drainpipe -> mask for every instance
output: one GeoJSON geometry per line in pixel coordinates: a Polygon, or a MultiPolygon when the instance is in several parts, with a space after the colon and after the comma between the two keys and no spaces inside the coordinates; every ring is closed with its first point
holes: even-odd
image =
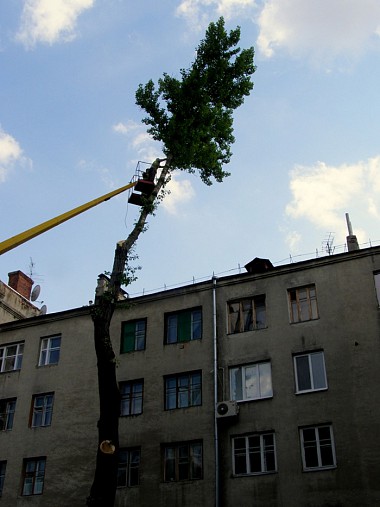
{"type": "Polygon", "coordinates": [[[213,356],[214,383],[214,429],[215,463],[215,507],[219,507],[219,445],[218,428],[216,414],[216,405],[218,401],[218,368],[217,345],[217,323],[216,300],[216,285],[217,279],[214,275],[212,279],[213,283],[213,345],[214,351],[213,349],[214,358],[213,356]]]}

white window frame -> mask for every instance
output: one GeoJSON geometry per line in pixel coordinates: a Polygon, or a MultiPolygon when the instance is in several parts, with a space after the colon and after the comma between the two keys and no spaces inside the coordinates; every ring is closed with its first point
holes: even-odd
{"type": "Polygon", "coordinates": [[[19,370],[21,369],[23,354],[24,346],[24,342],[17,342],[19,343],[14,343],[6,345],[0,348],[0,372],[6,372],[19,370]],[[12,358],[14,358],[13,368],[6,368],[6,363],[12,358]],[[10,349],[13,347],[16,347],[16,353],[10,353],[10,349]]]}
{"type": "Polygon", "coordinates": [[[250,364],[233,367],[230,368],[230,399],[238,401],[246,401],[272,398],[273,396],[272,374],[270,361],[263,362],[253,363],[250,364]],[[257,390],[258,394],[257,396],[249,397],[248,392],[246,379],[247,379],[246,373],[249,368],[254,368],[256,371],[255,375],[258,380],[257,390]],[[234,393],[233,388],[234,383],[233,376],[236,369],[240,375],[240,381],[241,385],[242,397],[238,398],[234,393]],[[270,393],[264,395],[263,392],[264,385],[263,374],[264,376],[263,367],[267,368],[269,365],[270,377],[270,393]],[[260,370],[262,372],[260,375],[260,370]]]}
{"type": "Polygon", "coordinates": [[[300,428],[300,438],[302,458],[303,468],[304,471],[308,471],[323,470],[332,469],[336,468],[336,459],[335,446],[332,425],[330,424],[326,424],[324,425],[320,425],[300,428]],[[307,466],[305,452],[304,430],[314,430],[315,436],[315,446],[317,454],[318,465],[313,467],[307,466]],[[328,465],[323,465],[322,461],[323,461],[321,450],[322,447],[330,447],[331,449],[333,463],[328,465]],[[329,428],[330,435],[329,444],[322,442],[320,438],[319,429],[329,428]]]}
{"type": "Polygon", "coordinates": [[[39,362],[39,366],[43,366],[54,365],[58,364],[59,360],[61,344],[61,335],[57,335],[48,337],[41,339],[41,344],[39,362]],[[58,351],[58,358],[56,362],[53,362],[51,359],[52,353],[58,351]],[[59,346],[53,346],[53,340],[57,340],[55,339],[59,339],[59,346]]]}
{"type": "Polygon", "coordinates": [[[54,393],[42,393],[44,394],[33,395],[32,402],[32,406],[31,421],[30,426],[33,428],[44,427],[51,426],[54,400],[54,393]],[[36,400],[41,398],[43,402],[42,405],[36,405],[36,400]],[[41,424],[37,424],[40,415],[41,417],[41,424]]]}
{"type": "Polygon", "coordinates": [[[46,463],[46,457],[42,457],[40,458],[30,458],[24,459],[23,471],[23,475],[22,496],[28,496],[39,495],[43,493],[46,463]]]}
{"type": "Polygon", "coordinates": [[[237,436],[232,439],[232,459],[233,475],[239,476],[252,475],[260,475],[273,473],[277,473],[276,441],[275,437],[275,433],[272,431],[267,433],[257,434],[241,435],[237,436]],[[250,456],[249,437],[259,437],[260,447],[261,470],[252,472],[251,469],[250,456]],[[238,439],[242,439],[245,438],[245,449],[246,471],[245,473],[236,473],[235,452],[235,441],[238,439]],[[273,452],[274,464],[274,470],[267,470],[267,455],[269,452],[273,452]],[[270,446],[274,448],[272,450],[265,446],[265,437],[269,435],[273,437],[273,444],[270,446]]]}
{"type": "Polygon", "coordinates": [[[0,430],[1,431],[8,431],[12,430],[16,405],[16,398],[10,398],[8,399],[2,399],[0,400],[0,404],[3,403],[4,405],[4,411],[0,413],[0,418],[3,422],[3,426],[0,430]]]}
{"type": "Polygon", "coordinates": [[[313,352],[296,354],[293,359],[294,363],[294,367],[296,390],[296,394],[314,392],[318,391],[327,390],[328,388],[325,360],[323,351],[315,351],[313,352]],[[301,389],[299,386],[299,372],[297,363],[297,359],[301,358],[306,356],[308,359],[308,369],[311,386],[311,389],[301,389]],[[321,354],[323,366],[324,381],[325,385],[322,387],[315,387],[315,376],[313,368],[313,356],[316,356],[321,354]]]}

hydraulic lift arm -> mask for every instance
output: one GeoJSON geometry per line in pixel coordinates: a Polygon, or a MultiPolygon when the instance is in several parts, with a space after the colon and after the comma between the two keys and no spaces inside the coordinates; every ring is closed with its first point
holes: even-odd
{"type": "Polygon", "coordinates": [[[137,181],[131,183],[84,204],[73,209],[21,233],[10,238],[0,243],[0,255],[51,229],[101,203],[135,186],[137,181]]]}

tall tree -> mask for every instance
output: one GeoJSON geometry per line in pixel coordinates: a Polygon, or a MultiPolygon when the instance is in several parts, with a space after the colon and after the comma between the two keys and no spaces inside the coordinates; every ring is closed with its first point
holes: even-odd
{"type": "MultiPolygon", "coordinates": [[[[119,444],[118,427],[120,397],[116,378],[115,357],[109,333],[110,324],[122,285],[128,284],[130,272],[129,261],[133,247],[146,226],[147,219],[164,195],[164,190],[173,171],[182,170],[192,173],[198,172],[203,182],[210,186],[213,181],[221,182],[228,174],[223,168],[231,159],[231,146],[235,140],[233,134],[233,111],[244,102],[244,97],[249,95],[253,87],[251,77],[255,70],[253,61],[254,53],[253,47],[241,50],[238,46],[240,39],[240,27],[227,33],[223,17],[216,22],[210,24],[203,39],[197,48],[195,60],[189,69],[181,69],[179,79],[164,73],[156,86],[152,80],[138,87],[136,94],[136,102],[147,114],[143,121],[148,127],[148,131],[155,140],[160,141],[166,158],[152,193],[144,199],[138,219],[128,237],[116,245],[112,272],[106,290],[97,294],[92,314],[94,329],[95,348],[97,357],[100,409],[98,425],[98,446],[95,475],[86,505],[96,507],[113,507],[115,500],[119,444]]],[[[156,169],[158,165],[158,160],[153,165],[156,169]]]]}

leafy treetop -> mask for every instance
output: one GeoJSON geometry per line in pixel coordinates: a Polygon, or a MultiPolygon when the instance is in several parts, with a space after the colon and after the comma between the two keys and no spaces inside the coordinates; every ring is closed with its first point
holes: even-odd
{"type": "Polygon", "coordinates": [[[199,171],[202,180],[208,185],[212,184],[212,177],[220,183],[227,174],[222,167],[230,161],[231,153],[230,148],[234,141],[232,112],[244,102],[244,97],[249,95],[253,87],[251,76],[256,70],[253,62],[254,52],[253,47],[242,50],[237,46],[240,40],[240,27],[226,33],[224,19],[220,18],[217,22],[209,25],[204,38],[197,48],[195,61],[188,70],[180,69],[181,78],[177,79],[165,73],[158,83],[157,90],[153,80],[144,85],[140,84],[136,93],[136,104],[146,111],[147,115],[142,121],[151,127],[147,130],[154,139],[163,142],[163,151],[171,160],[171,168],[184,170],[191,172],[199,171]]]}

